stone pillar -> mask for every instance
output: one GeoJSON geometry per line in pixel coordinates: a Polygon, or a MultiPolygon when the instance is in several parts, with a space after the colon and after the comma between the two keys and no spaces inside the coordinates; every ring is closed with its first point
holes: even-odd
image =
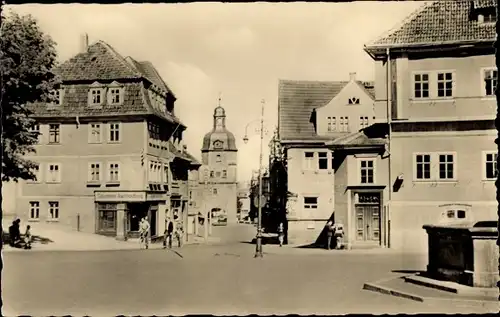
{"type": "Polygon", "coordinates": [[[117,206],[116,229],[117,227],[116,234],[116,239],[118,240],[122,240],[122,241],[126,240],[126,214],[125,210],[126,208],[126,204],[124,203],[118,203],[117,206]]]}

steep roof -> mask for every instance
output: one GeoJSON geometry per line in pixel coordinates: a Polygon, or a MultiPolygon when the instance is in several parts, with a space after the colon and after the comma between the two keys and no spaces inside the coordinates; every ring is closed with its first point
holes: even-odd
{"type": "MultiPolygon", "coordinates": [[[[332,138],[330,137],[318,136],[314,130],[314,126],[311,122],[311,115],[314,109],[325,105],[333,99],[348,83],[348,81],[308,81],[280,80],[279,85],[279,112],[278,116],[279,124],[279,136],[281,141],[290,140],[313,141],[327,140],[332,138]]],[[[357,82],[366,90],[369,95],[374,96],[373,88],[373,84],[369,82],[357,82]]]]}
{"type": "Polygon", "coordinates": [[[53,70],[61,76],[63,81],[119,80],[120,79],[138,79],[143,77],[141,73],[131,65],[109,45],[103,41],[99,41],[94,44],[89,46],[86,52],[80,53],[66,61],[53,70]]]}
{"type": "Polygon", "coordinates": [[[489,7],[496,8],[497,4],[495,0],[455,0],[451,1],[439,1],[428,3],[424,5],[402,21],[402,23],[371,43],[364,46],[369,50],[369,48],[415,46],[421,44],[448,44],[464,42],[482,42],[495,41],[496,37],[495,23],[480,23],[475,19],[471,19],[471,9],[481,9],[489,7]]]}
{"type": "Polygon", "coordinates": [[[139,62],[132,58],[133,57],[128,56],[125,60],[135,67],[141,74],[145,78],[152,83],[169,93],[173,95],[173,92],[169,89],[167,85],[161,77],[151,62],[147,61],[143,61],[139,62]]]}

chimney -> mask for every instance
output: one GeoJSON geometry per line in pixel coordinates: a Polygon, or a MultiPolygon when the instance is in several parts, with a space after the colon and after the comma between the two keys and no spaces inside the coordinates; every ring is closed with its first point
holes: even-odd
{"type": "Polygon", "coordinates": [[[356,79],[356,72],[352,72],[348,75],[350,75],[350,81],[355,81],[356,79]]]}
{"type": "Polygon", "coordinates": [[[82,53],[86,53],[88,50],[88,34],[86,33],[82,35],[81,36],[81,43],[80,52],[82,53]]]}

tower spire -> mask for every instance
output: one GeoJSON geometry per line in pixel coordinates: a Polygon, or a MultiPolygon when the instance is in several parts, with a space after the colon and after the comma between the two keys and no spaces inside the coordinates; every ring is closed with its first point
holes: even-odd
{"type": "Polygon", "coordinates": [[[221,105],[222,94],[223,93],[219,92],[218,103],[218,107],[222,106],[221,105]]]}

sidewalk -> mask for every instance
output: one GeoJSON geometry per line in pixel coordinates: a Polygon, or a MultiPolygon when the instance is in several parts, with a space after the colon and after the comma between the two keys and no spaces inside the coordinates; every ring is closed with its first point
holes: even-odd
{"type": "Polygon", "coordinates": [[[336,249],[329,250],[322,248],[303,248],[298,245],[285,245],[282,247],[276,244],[263,244],[263,250],[264,254],[289,255],[321,255],[330,256],[350,254],[373,254],[371,255],[380,254],[399,254],[402,252],[392,249],[384,248],[362,249],[357,249],[345,250],[347,249],[335,250],[336,249]]]}

